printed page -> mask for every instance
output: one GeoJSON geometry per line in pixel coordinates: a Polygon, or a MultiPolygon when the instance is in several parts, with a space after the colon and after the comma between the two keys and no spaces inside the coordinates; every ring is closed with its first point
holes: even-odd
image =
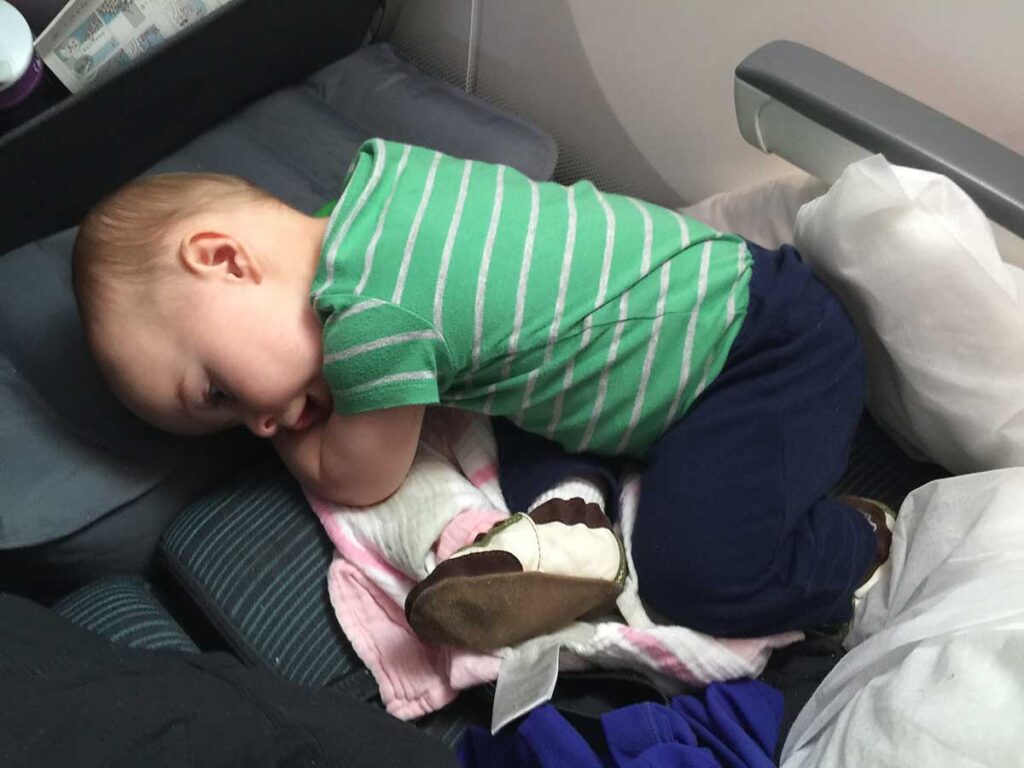
{"type": "Polygon", "coordinates": [[[71,0],[35,41],[37,53],[63,84],[74,93],[119,71],[188,26],[231,0],[71,0]]]}

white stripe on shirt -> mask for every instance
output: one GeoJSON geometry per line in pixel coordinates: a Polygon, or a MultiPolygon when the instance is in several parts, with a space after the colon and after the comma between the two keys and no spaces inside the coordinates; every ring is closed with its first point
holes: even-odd
{"type": "Polygon", "coordinates": [[[618,447],[618,452],[623,452],[628,444],[639,421],[652,370],[655,353],[660,337],[661,328],[664,320],[665,307],[669,286],[670,268],[672,262],[670,258],[664,262],[661,268],[660,290],[650,338],[647,347],[637,396],[635,400],[628,427],[623,434],[618,447]]]}
{"type": "Polygon", "coordinates": [[[443,252],[434,298],[434,327],[443,331],[442,323],[443,319],[443,300],[451,256],[463,213],[473,162],[468,160],[465,162],[455,209],[449,228],[443,252]]]}
{"type": "Polygon", "coordinates": [[[564,248],[554,316],[549,333],[548,345],[545,352],[544,363],[549,362],[552,356],[554,345],[558,337],[563,316],[575,245],[577,218],[577,212],[575,202],[575,187],[569,187],[567,197],[568,220],[566,238],[564,248]]]}
{"type": "Polygon", "coordinates": [[[736,314],[736,306],[737,290],[741,276],[742,277],[745,264],[746,246],[745,242],[740,242],[738,246],[737,275],[731,288],[727,302],[726,319],[726,327],[731,326],[736,314]]]}
{"type": "Polygon", "coordinates": [[[557,394],[553,408],[552,417],[549,423],[546,434],[549,439],[554,438],[554,432],[560,421],[563,409],[564,397],[565,393],[572,384],[574,373],[574,367],[575,355],[568,360],[563,380],[562,388],[557,394]]]}
{"type": "Polygon", "coordinates": [[[482,342],[484,304],[488,273],[502,207],[505,166],[498,166],[494,201],[479,273],[474,308],[474,338],[472,356],[472,366],[470,375],[479,368],[482,342]]]}
{"type": "Polygon", "coordinates": [[[681,233],[680,250],[684,250],[690,245],[690,238],[689,227],[685,217],[676,212],[673,212],[677,219],[680,226],[681,233]]]}
{"type": "Polygon", "coordinates": [[[441,340],[440,334],[433,330],[422,330],[390,335],[372,341],[366,342],[329,354],[324,357],[324,364],[335,363],[362,354],[379,349],[404,343],[409,341],[430,339],[435,340],[441,340]]]}
{"type": "Polygon", "coordinates": [[[526,296],[530,267],[533,255],[539,210],[539,187],[534,181],[528,179],[531,195],[531,208],[523,255],[520,269],[515,312],[512,331],[509,340],[508,354],[505,359],[502,376],[506,379],[509,374],[513,360],[518,350],[518,343],[522,328],[526,296]]]}
{"type": "Polygon", "coordinates": [[[705,389],[709,380],[713,358],[713,355],[709,354],[706,358],[701,379],[694,393],[694,401],[698,398],[705,389]]]}
{"type": "Polygon", "coordinates": [[[440,152],[435,152],[432,161],[421,197],[409,234],[391,302],[400,305],[416,241],[425,211],[432,193],[437,169],[442,156],[440,152]]]}
{"type": "MultiPolygon", "coordinates": [[[[602,267],[597,297],[595,301],[595,312],[603,305],[606,297],[610,273],[616,230],[616,220],[614,212],[602,193],[595,188],[595,195],[606,217],[605,244],[602,267]]],[[[593,315],[588,315],[584,322],[584,330],[581,345],[581,349],[586,347],[589,343],[592,331],[593,315]]]]}
{"type": "Polygon", "coordinates": [[[371,298],[360,301],[354,304],[347,309],[340,313],[332,314],[324,324],[324,329],[333,324],[352,317],[368,310],[386,304],[383,301],[371,298]]]}
{"type": "MultiPolygon", "coordinates": [[[[549,363],[553,355],[553,348],[560,332],[575,246],[577,219],[577,211],[575,201],[575,187],[569,187],[567,191],[567,206],[568,216],[567,229],[554,316],[549,332],[549,337],[542,365],[549,363]]],[[[561,415],[564,388],[558,393],[548,428],[548,436],[552,435],[561,415]]],[[[534,371],[521,407],[525,411],[533,390],[537,371],[534,371]]],[[[567,372],[571,370],[571,360],[567,372]]]]}
{"type": "Polygon", "coordinates": [[[625,325],[627,321],[629,293],[625,292],[621,295],[619,303],[619,314],[609,351],[601,376],[597,398],[583,438],[577,451],[583,452],[587,449],[591,440],[606,397],[610,370],[617,356],[618,348],[625,325]]]}
{"type": "Polygon", "coordinates": [[[706,240],[701,253],[701,261],[698,284],[697,299],[691,312],[684,344],[683,355],[679,384],[671,406],[668,412],[665,424],[665,430],[673,423],[685,389],[688,383],[692,357],[692,352],[701,306],[707,289],[708,275],[712,245],[713,240],[706,240]]]}
{"type": "MultiPolygon", "coordinates": [[[[723,335],[727,332],[736,315],[736,300],[737,290],[744,271],[746,250],[746,244],[741,242],[738,247],[737,273],[732,284],[727,302],[725,325],[723,335]]],[[[706,359],[703,374],[694,394],[694,399],[700,396],[707,386],[710,378],[713,355],[709,354],[706,359]]]]}
{"type": "Polygon", "coordinates": [[[646,208],[640,201],[630,198],[630,202],[635,206],[640,213],[644,224],[644,238],[641,265],[641,278],[645,277],[649,274],[651,266],[653,231],[653,225],[652,218],[649,212],[646,208]]]}
{"type": "MultiPolygon", "coordinates": [[[[356,203],[347,218],[331,241],[329,251],[325,259],[326,274],[324,283],[313,295],[314,303],[318,300],[334,281],[334,269],[338,250],[344,238],[356,217],[365,205],[370,195],[375,189],[382,174],[385,162],[385,145],[380,139],[374,139],[373,144],[376,149],[371,177],[362,191],[356,203]]],[[[348,187],[336,207],[335,212],[328,224],[328,233],[334,217],[341,208],[347,196],[348,187]]]]}
{"type": "Polygon", "coordinates": [[[331,395],[341,398],[362,392],[379,386],[383,386],[394,383],[421,380],[433,380],[437,377],[434,371],[427,370],[387,375],[370,381],[340,390],[333,390],[331,395]]]}
{"type": "MultiPolygon", "coordinates": [[[[599,280],[599,285],[594,307],[595,313],[603,304],[606,297],[610,273],[610,267],[614,246],[616,221],[614,212],[598,189],[593,188],[595,195],[605,215],[605,241],[601,274],[599,280]]],[[[564,392],[568,390],[573,381],[575,357],[588,347],[592,336],[593,313],[589,313],[583,321],[583,332],[579,349],[569,360],[563,380],[563,390],[557,395],[552,419],[547,430],[548,437],[552,437],[555,428],[560,420],[563,408],[564,392]]]]}
{"type": "Polygon", "coordinates": [[[397,169],[392,189],[382,208],[374,233],[368,245],[364,258],[364,270],[354,292],[357,296],[363,292],[370,276],[372,268],[377,245],[382,234],[387,214],[396,191],[402,179],[402,175],[407,163],[411,149],[411,145],[405,145],[397,169]]]}

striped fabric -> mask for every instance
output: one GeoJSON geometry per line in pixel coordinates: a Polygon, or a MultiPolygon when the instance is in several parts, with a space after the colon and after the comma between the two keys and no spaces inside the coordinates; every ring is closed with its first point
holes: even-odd
{"type": "Polygon", "coordinates": [[[275,462],[247,472],[190,506],[167,530],[161,542],[161,554],[174,575],[232,647],[248,663],[273,670],[289,680],[305,684],[327,685],[362,665],[337,625],[327,596],[325,577],[333,550],[295,481],[275,462]]]}
{"type": "MultiPolygon", "coordinates": [[[[328,685],[352,697],[381,707],[376,684],[341,631],[328,600],[325,579],[333,549],[300,490],[280,464],[273,462],[244,474],[191,506],[170,526],[161,543],[161,555],[173,574],[239,656],[254,666],[272,669],[290,680],[309,685],[328,685]]],[[[453,748],[469,722],[489,723],[490,695],[489,688],[416,723],[424,730],[453,748]]]]}
{"type": "Polygon", "coordinates": [[[149,585],[139,577],[120,576],[102,579],[77,590],[54,605],[54,610],[72,623],[101,635],[120,646],[153,650],[171,650],[196,653],[198,649],[155,598],[149,585]]]}
{"type": "Polygon", "coordinates": [[[569,187],[531,180],[509,167],[449,157],[433,150],[374,139],[361,146],[327,227],[321,261],[311,295],[324,326],[325,371],[338,412],[352,413],[413,404],[447,403],[478,412],[509,416],[526,429],[550,438],[572,451],[641,455],[689,406],[719,372],[746,312],[751,256],[744,242],[665,208],[600,191],[587,181],[569,187]]]}

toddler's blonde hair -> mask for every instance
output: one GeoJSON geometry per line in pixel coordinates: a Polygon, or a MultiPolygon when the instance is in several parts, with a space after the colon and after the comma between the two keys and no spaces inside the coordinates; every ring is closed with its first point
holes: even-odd
{"type": "Polygon", "coordinates": [[[224,207],[274,201],[273,197],[258,187],[238,177],[208,173],[175,173],[143,177],[127,184],[99,202],[82,221],[74,245],[72,261],[73,285],[83,323],[88,333],[97,310],[125,286],[153,284],[175,272],[174,245],[167,240],[175,225],[197,214],[224,207]]]}

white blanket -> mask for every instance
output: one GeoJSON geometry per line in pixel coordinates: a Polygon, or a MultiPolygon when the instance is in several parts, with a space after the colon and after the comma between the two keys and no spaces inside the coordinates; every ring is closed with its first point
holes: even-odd
{"type": "Polygon", "coordinates": [[[782,768],[829,766],[833,768],[936,766],[1019,766],[1024,764],[1024,467],[935,481],[914,492],[903,505],[893,534],[892,570],[867,596],[857,611],[848,644],[853,650],[839,662],[800,714],[786,741],[782,768]]]}
{"type": "Polygon", "coordinates": [[[630,545],[639,489],[639,480],[627,477],[620,501],[620,528],[631,570],[617,604],[625,621],[577,622],[560,631],[490,655],[444,646],[427,645],[411,632],[402,610],[409,590],[442,560],[508,514],[498,482],[497,452],[489,420],[442,408],[429,414],[422,446],[403,486],[390,498],[372,508],[356,509],[341,507],[306,494],[338,551],[328,573],[328,589],[339,623],[361,659],[374,674],[388,712],[403,719],[419,717],[448,703],[464,688],[497,678],[494,729],[550,694],[523,680],[523,663],[536,656],[563,661],[564,669],[581,665],[638,670],[652,676],[668,689],[759,675],[773,650],[801,639],[799,631],[752,639],[717,639],[680,626],[653,623],[640,601],[630,545]]]}
{"type": "Polygon", "coordinates": [[[984,214],[956,184],[937,174],[890,165],[879,155],[849,166],[827,194],[800,208],[794,241],[804,258],[844,302],[864,343],[868,369],[868,406],[880,424],[905,446],[958,474],[1024,465],[1024,270],[1003,262],[984,214]]]}

